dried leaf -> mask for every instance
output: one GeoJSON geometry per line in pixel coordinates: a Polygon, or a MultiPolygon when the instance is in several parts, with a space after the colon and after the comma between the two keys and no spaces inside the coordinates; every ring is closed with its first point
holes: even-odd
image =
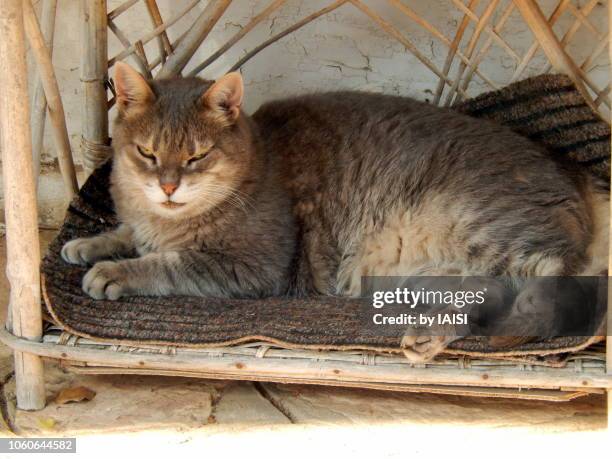
{"type": "Polygon", "coordinates": [[[56,424],[56,420],[52,418],[38,418],[37,420],[40,427],[47,430],[50,430],[54,428],[56,424]]]}
{"type": "Polygon", "coordinates": [[[65,404],[71,402],[77,402],[88,401],[92,400],[96,396],[96,392],[86,387],[82,386],[73,387],[64,389],[59,392],[54,401],[59,404],[65,404]]]}

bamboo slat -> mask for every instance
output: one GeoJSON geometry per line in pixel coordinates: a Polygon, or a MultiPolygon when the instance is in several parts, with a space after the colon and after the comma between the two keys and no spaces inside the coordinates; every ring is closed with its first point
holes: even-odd
{"type": "MultiPolygon", "coordinates": [[[[453,49],[453,43],[436,28],[427,21],[419,16],[415,11],[399,0],[389,0],[389,2],[403,14],[410,18],[436,38],[446,45],[449,49],[453,49]]],[[[455,47],[453,55],[456,55],[461,61],[463,65],[468,66],[471,60],[455,47]]],[[[475,67],[475,71],[481,79],[489,85],[493,89],[497,89],[498,87],[491,79],[484,75],[475,67]]],[[[447,71],[442,70],[442,75],[447,75],[447,71]]],[[[469,19],[466,14],[465,18],[469,19]]]]}
{"type": "Polygon", "coordinates": [[[189,74],[189,76],[195,76],[215,61],[246,35],[263,20],[270,17],[270,15],[284,4],[287,0],[274,0],[260,13],[256,16],[236,34],[208,58],[200,64],[195,67],[189,74]]]}
{"type": "MultiPolygon", "coordinates": [[[[146,59],[144,55],[144,49],[142,48],[142,44],[140,41],[134,44],[135,48],[135,52],[131,54],[131,56],[136,66],[140,72],[146,75],[150,73],[146,59]],[[140,43],[140,47],[138,47],[138,43],[140,43]]],[[[108,22],[108,27],[114,34],[120,42],[124,46],[124,50],[130,48],[132,45],[128,39],[123,33],[115,24],[113,20],[109,19],[108,22]]]]}
{"type": "Polygon", "coordinates": [[[590,72],[595,65],[595,62],[600,56],[609,46],[609,34],[606,34],[605,39],[600,40],[600,42],[593,51],[583,62],[580,67],[586,73],[590,72]]]}
{"type": "MultiPolygon", "coordinates": [[[[539,43],[536,39],[532,44],[530,48],[524,56],[515,71],[511,78],[511,83],[517,80],[523,72],[529,63],[533,58],[539,48],[539,43]]],[[[553,12],[549,17],[548,22],[550,24],[551,28],[563,14],[566,11],[568,3],[572,0],[561,0],[553,12]]]]}
{"type": "Polygon", "coordinates": [[[499,35],[498,31],[495,31],[487,22],[482,20],[483,18],[479,18],[476,14],[466,7],[464,3],[460,0],[450,0],[456,7],[474,21],[476,24],[481,23],[484,31],[502,48],[517,62],[521,59],[519,57],[510,45],[499,35]]]}
{"type": "Polygon", "coordinates": [[[180,74],[200,45],[205,39],[211,31],[214,26],[232,2],[232,0],[211,0],[206,7],[200,16],[196,21],[180,44],[162,67],[158,74],[158,78],[166,78],[180,74]]]}
{"type": "MultiPolygon", "coordinates": [[[[463,37],[465,31],[469,23],[469,17],[465,13],[457,30],[449,48],[442,72],[445,76],[448,74],[458,47],[463,37]]],[[[436,90],[433,102],[435,106],[439,104],[446,82],[443,78],[439,78],[438,82],[438,86],[436,90]]],[[[479,0],[471,0],[467,7],[468,9],[473,10],[478,4],[479,0]]]]}
{"type": "Polygon", "coordinates": [[[539,7],[534,0],[514,0],[517,7],[523,16],[524,19],[529,26],[552,65],[560,72],[565,73],[570,77],[587,102],[595,112],[599,112],[585,86],[581,70],[566,53],[543,14],[539,7]]]}
{"type": "Polygon", "coordinates": [[[493,370],[510,371],[567,372],[605,374],[605,351],[583,350],[571,355],[564,364],[551,369],[543,362],[535,362],[525,363],[524,359],[515,360],[480,357],[471,357],[464,355],[455,355],[441,356],[429,362],[418,364],[412,364],[399,354],[383,354],[370,351],[326,350],[328,351],[290,348],[283,348],[269,343],[257,342],[238,345],[206,348],[182,348],[174,346],[146,345],[123,345],[103,342],[75,336],[64,332],[58,335],[52,331],[47,331],[43,337],[43,342],[50,345],[57,344],[81,348],[139,354],[158,354],[171,356],[180,355],[188,355],[197,360],[200,356],[206,358],[232,357],[237,359],[244,358],[260,358],[275,359],[279,361],[292,360],[298,362],[312,361],[333,363],[338,362],[351,365],[380,366],[397,366],[426,369],[432,368],[449,370],[468,369],[475,371],[489,371],[493,370]]]}
{"type": "MultiPolygon", "coordinates": [[[[37,186],[40,172],[40,164],[42,152],[47,105],[47,103],[40,75],[37,74],[35,78],[31,118],[33,159],[34,175],[37,186]]],[[[51,57],[53,50],[53,43],[57,5],[57,0],[44,0],[41,15],[41,31],[43,35],[45,45],[51,57]]]]}
{"type": "MultiPolygon", "coordinates": [[[[443,78],[446,82],[455,89],[457,85],[457,81],[451,80],[448,76],[443,74],[433,63],[418,50],[414,44],[403,35],[400,31],[362,2],[359,0],[348,0],[354,5],[368,16],[390,35],[403,45],[420,61],[431,71],[440,78],[443,78]]],[[[457,91],[462,92],[458,87],[457,91]]]]}
{"type": "MultiPolygon", "coordinates": [[[[23,18],[23,0],[0,0],[0,29],[4,33],[0,43],[0,128],[5,216],[6,223],[7,265],[6,273],[10,284],[9,313],[13,332],[24,340],[41,340],[42,328],[39,264],[40,257],[37,222],[37,211],[35,185],[33,174],[31,136],[29,121],[28,93],[26,76],[25,41],[23,18]]],[[[15,354],[15,368],[17,405],[23,409],[41,409],[45,403],[45,396],[42,360],[34,354],[17,350],[15,354]]]]}
{"type": "MultiPolygon", "coordinates": [[[[465,74],[461,87],[462,91],[466,91],[476,69],[487,54],[494,41],[494,36],[490,34],[487,40],[469,65],[465,74]]],[[[508,3],[499,20],[493,28],[493,30],[496,34],[501,31],[515,8],[513,3],[508,3]]]]}
{"type": "MultiPolygon", "coordinates": [[[[281,378],[253,377],[253,381],[278,383],[309,384],[399,392],[437,394],[477,397],[548,401],[549,402],[567,402],[594,393],[602,393],[602,389],[586,389],[564,388],[560,390],[550,390],[515,388],[478,387],[462,386],[419,385],[357,382],[339,380],[333,381],[310,379],[295,379],[287,382],[281,378]]],[[[170,370],[154,370],[135,368],[125,368],[103,367],[83,365],[78,362],[63,362],[62,368],[80,374],[108,375],[115,374],[176,376],[194,378],[223,379],[230,379],[225,377],[221,378],[212,378],[208,375],[195,372],[170,370]]]]}
{"type": "Polygon", "coordinates": [[[31,0],[24,0],[23,4],[25,31],[36,62],[41,81],[44,91],[50,119],[52,124],[60,171],[63,179],[67,196],[71,198],[78,192],[78,186],[67,127],[65,115],[58,84],[56,79],[50,54],[45,45],[44,37],[40,29],[31,0]]]}
{"type": "Polygon", "coordinates": [[[192,352],[188,349],[178,349],[172,354],[121,352],[57,344],[37,343],[15,337],[5,330],[0,329],[0,340],[14,349],[56,359],[86,362],[93,365],[123,368],[140,368],[154,370],[185,371],[196,372],[207,378],[241,379],[248,380],[263,377],[281,379],[285,382],[307,379],[314,381],[342,381],[358,383],[423,384],[480,387],[495,387],[508,388],[517,387],[547,389],[572,388],[612,388],[612,377],[606,375],[604,370],[576,372],[572,369],[536,367],[529,371],[494,369],[478,371],[464,368],[421,368],[404,364],[393,364],[376,366],[350,363],[343,361],[307,360],[286,358],[282,359],[262,358],[255,356],[210,355],[200,352],[192,352]]]}
{"type": "MultiPolygon", "coordinates": [[[[138,41],[145,45],[150,41],[168,29],[192,10],[201,0],[191,0],[184,8],[168,20],[148,33],[139,38],[138,41]]],[[[108,67],[111,67],[117,61],[123,60],[123,59],[136,51],[136,46],[132,45],[115,56],[108,60],[108,67]]]]}
{"type": "MultiPolygon", "coordinates": [[[[488,22],[495,10],[500,0],[491,0],[481,17],[478,20],[475,28],[468,44],[466,52],[467,57],[470,58],[474,52],[482,31],[486,28],[490,29],[488,22]]],[[[445,105],[450,106],[454,97],[455,102],[460,101],[465,92],[461,90],[460,83],[467,66],[465,62],[461,62],[459,66],[455,80],[447,96],[445,105]]],[[[496,36],[498,34],[492,29],[492,36],[496,36]]]]}
{"type": "Polygon", "coordinates": [[[127,0],[111,11],[108,14],[107,18],[111,20],[112,20],[118,17],[134,5],[140,1],[141,0],[127,0]]]}
{"type": "MultiPolygon", "coordinates": [[[[165,63],[166,59],[168,55],[172,54],[173,49],[166,31],[164,30],[159,34],[157,38],[159,50],[159,55],[161,63],[165,63]]],[[[153,24],[156,28],[163,24],[163,20],[160,11],[156,2],[156,0],[145,0],[145,3],[153,24]]]]}
{"type": "MultiPolygon", "coordinates": [[[[579,13],[572,25],[559,41],[561,47],[565,49],[572,39],[583,23],[582,18],[586,14],[590,14],[595,7],[600,4],[600,0],[590,0],[590,2],[583,6],[581,10],[573,9],[572,11],[579,13]]],[[[583,69],[581,65],[580,67],[576,67],[576,71],[584,81],[584,82],[593,92],[598,93],[599,91],[595,84],[583,69]]],[[[553,63],[549,60],[542,72],[543,73],[549,73],[553,67],[553,63]]],[[[606,98],[600,100],[610,108],[610,104],[606,98]]],[[[594,103],[595,107],[599,104],[594,103]]]]}

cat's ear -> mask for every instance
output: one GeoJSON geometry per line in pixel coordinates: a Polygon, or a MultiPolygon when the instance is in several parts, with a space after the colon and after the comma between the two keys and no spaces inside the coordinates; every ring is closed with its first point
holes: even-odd
{"type": "Polygon", "coordinates": [[[233,122],[240,116],[240,109],[242,102],[244,89],[242,77],[239,72],[231,72],[222,77],[213,84],[205,93],[203,97],[206,107],[212,110],[229,122],[233,122]]]}
{"type": "Polygon", "coordinates": [[[151,88],[142,75],[135,70],[128,64],[121,62],[115,62],[114,84],[117,100],[118,109],[124,111],[144,106],[153,101],[155,97],[151,88]]]}

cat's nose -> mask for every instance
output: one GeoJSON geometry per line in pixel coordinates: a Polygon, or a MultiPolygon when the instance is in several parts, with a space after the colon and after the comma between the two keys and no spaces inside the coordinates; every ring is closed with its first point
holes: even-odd
{"type": "Polygon", "coordinates": [[[176,190],[178,188],[178,184],[177,183],[169,182],[171,183],[166,183],[159,185],[167,196],[171,196],[176,190]]]}

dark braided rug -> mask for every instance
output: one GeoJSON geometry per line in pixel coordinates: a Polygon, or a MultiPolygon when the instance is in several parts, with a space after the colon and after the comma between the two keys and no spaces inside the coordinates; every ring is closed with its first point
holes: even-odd
{"type": "MultiPolygon", "coordinates": [[[[107,164],[93,173],[69,207],[65,222],[58,236],[51,244],[42,264],[44,301],[53,321],[68,331],[77,335],[126,344],[160,344],[197,347],[227,345],[251,341],[265,341],[287,347],[319,349],[359,349],[398,353],[401,336],[385,336],[366,330],[356,311],[364,305],[357,300],[327,297],[299,298],[270,298],[263,300],[228,300],[187,297],[136,297],[112,301],[94,301],[81,291],[81,280],[87,269],[65,263],[59,255],[61,247],[69,240],[106,231],[117,224],[108,192],[110,165],[107,164]]],[[[610,143],[610,128],[593,113],[565,76],[543,76],[521,82],[504,89],[468,101],[455,108],[463,112],[499,121],[546,144],[554,155],[565,155],[589,168],[603,178],[609,177],[610,143]]],[[[561,337],[502,350],[491,347],[485,338],[473,337],[450,344],[448,353],[509,358],[524,358],[552,365],[559,364],[566,353],[584,348],[601,337],[561,337]]]]}
{"type": "Polygon", "coordinates": [[[489,119],[509,127],[515,131],[545,146],[557,158],[569,160],[589,169],[593,174],[603,179],[608,186],[610,182],[610,125],[591,109],[583,97],[575,87],[570,78],[564,75],[540,75],[508,86],[500,90],[486,93],[453,107],[459,111],[475,117],[489,119]]]}

